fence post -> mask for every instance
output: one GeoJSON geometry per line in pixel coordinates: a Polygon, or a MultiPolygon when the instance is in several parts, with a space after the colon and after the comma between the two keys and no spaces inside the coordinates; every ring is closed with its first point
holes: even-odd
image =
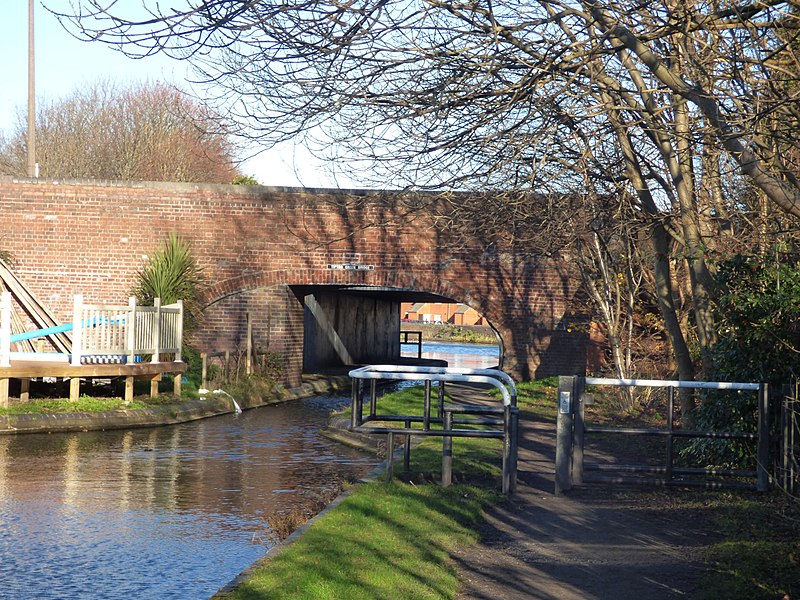
{"type": "Polygon", "coordinates": [[[151,362],[155,363],[160,361],[160,341],[161,319],[161,298],[154,298],[154,315],[151,336],[153,351],[151,362]]]}
{"type": "Polygon", "coordinates": [[[246,312],[246,347],[245,370],[246,375],[248,376],[252,374],[252,350],[253,346],[252,341],[252,321],[250,312],[246,312]]]}
{"type": "Polygon", "coordinates": [[[184,309],[183,299],[177,300],[178,310],[178,315],[175,334],[176,336],[176,343],[177,351],[175,357],[175,361],[180,362],[182,361],[182,345],[183,331],[184,309]]]}
{"type": "Polygon", "coordinates": [[[137,330],[136,303],[137,302],[135,297],[129,297],[128,310],[125,327],[126,331],[126,344],[127,364],[134,364],[136,351],[137,330]]]}
{"type": "Polygon", "coordinates": [[[757,491],[762,492],[768,491],[769,487],[769,477],[768,473],[769,459],[769,384],[763,383],[759,385],[758,396],[758,439],[757,462],[757,491]]]}
{"type": "Polygon", "coordinates": [[[0,366],[10,367],[10,347],[11,325],[11,309],[12,311],[11,292],[2,292],[2,299],[0,309],[0,366]]]}
{"type": "Polygon", "coordinates": [[[72,366],[80,366],[81,362],[82,346],[82,331],[83,327],[82,318],[83,295],[78,294],[74,296],[73,313],[72,349],[71,362],[72,366]]]}
{"type": "Polygon", "coordinates": [[[201,387],[205,389],[207,386],[207,352],[200,352],[201,362],[201,387]]]}
{"type": "Polygon", "coordinates": [[[580,485],[583,483],[584,461],[584,404],[583,399],[585,388],[585,377],[573,377],[572,402],[574,417],[572,455],[572,485],[580,485]]]}
{"type": "Polygon", "coordinates": [[[558,395],[557,435],[555,465],[555,494],[560,495],[572,488],[572,465],[574,405],[573,390],[575,386],[575,376],[559,376],[558,395]]]}

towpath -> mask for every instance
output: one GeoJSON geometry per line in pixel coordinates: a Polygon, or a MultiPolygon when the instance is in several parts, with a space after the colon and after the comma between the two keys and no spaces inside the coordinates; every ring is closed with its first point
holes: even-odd
{"type": "Polygon", "coordinates": [[[492,509],[481,531],[481,543],[454,556],[462,582],[458,599],[628,600],[695,598],[703,566],[700,557],[703,546],[715,538],[702,514],[682,514],[669,506],[669,492],[659,496],[665,501],[659,506],[643,488],[615,488],[596,485],[573,489],[567,496],[554,496],[555,426],[521,419],[518,491],[510,500],[492,509]]]}

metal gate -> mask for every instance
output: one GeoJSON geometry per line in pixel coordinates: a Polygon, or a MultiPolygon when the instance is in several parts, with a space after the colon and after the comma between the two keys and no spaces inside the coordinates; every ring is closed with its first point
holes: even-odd
{"type": "MultiPolygon", "coordinates": [[[[698,485],[706,487],[743,487],[766,492],[769,486],[768,470],[770,450],[768,400],[768,385],[763,383],[741,383],[563,377],[559,377],[555,489],[555,494],[561,494],[583,483],[585,470],[614,471],[623,475],[606,475],[592,478],[597,481],[654,485],[698,485]],[[673,416],[675,391],[680,388],[752,391],[758,395],[758,416],[757,433],[709,431],[692,431],[674,428],[673,416]],[[650,387],[667,388],[668,394],[667,422],[665,428],[598,427],[585,422],[586,384],[602,386],[650,387]],[[674,466],[674,442],[675,438],[706,438],[751,440],[757,444],[757,468],[751,471],[713,468],[679,468],[674,466]],[[625,435],[640,435],[665,437],[665,465],[656,467],[647,465],[615,464],[610,469],[607,465],[584,464],[585,436],[598,433],[625,435]],[[688,475],[740,478],[753,478],[753,484],[735,481],[686,480],[681,477],[688,475]],[[629,474],[640,474],[636,478],[629,474]]],[[[793,450],[796,467],[796,445],[793,450]]],[[[789,465],[792,461],[784,454],[789,465]]]]}

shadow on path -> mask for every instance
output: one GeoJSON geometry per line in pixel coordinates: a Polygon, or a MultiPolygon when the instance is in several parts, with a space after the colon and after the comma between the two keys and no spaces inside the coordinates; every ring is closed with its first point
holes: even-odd
{"type": "Polygon", "coordinates": [[[461,582],[458,599],[522,599],[569,600],[603,599],[624,600],[694,598],[699,575],[703,567],[699,559],[700,548],[711,541],[702,513],[689,515],[664,507],[642,505],[633,501],[641,489],[612,488],[595,484],[574,490],[567,496],[555,497],[554,492],[555,425],[521,421],[518,490],[511,499],[491,510],[481,531],[481,543],[454,556],[461,582]]]}

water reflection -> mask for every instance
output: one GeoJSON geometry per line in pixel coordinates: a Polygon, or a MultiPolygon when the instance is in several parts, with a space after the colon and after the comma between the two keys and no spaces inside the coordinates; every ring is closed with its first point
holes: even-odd
{"type": "Polygon", "coordinates": [[[317,434],[332,406],[345,404],[348,400],[316,398],[170,427],[111,432],[0,437],[0,598],[206,598],[265,552],[264,519],[269,513],[284,510],[345,478],[360,477],[374,465],[375,459],[326,440],[317,434]]]}

